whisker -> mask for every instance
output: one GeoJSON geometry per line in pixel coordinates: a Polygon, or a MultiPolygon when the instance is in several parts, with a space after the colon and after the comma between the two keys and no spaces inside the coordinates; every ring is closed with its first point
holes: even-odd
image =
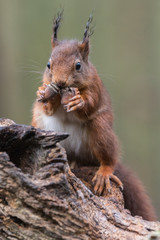
{"type": "Polygon", "coordinates": [[[33,70],[31,71],[24,71],[27,72],[34,73],[42,75],[44,73],[42,72],[33,70]]]}
{"type": "Polygon", "coordinates": [[[42,81],[43,80],[39,80],[39,81],[34,82],[33,87],[36,88],[41,85],[42,81]]]}
{"type": "Polygon", "coordinates": [[[41,68],[41,63],[37,62],[38,61],[31,59],[29,59],[27,60],[33,63],[38,64],[41,68]]]}
{"type": "Polygon", "coordinates": [[[27,70],[32,70],[41,71],[42,68],[39,67],[34,65],[27,65],[25,66],[18,66],[18,69],[23,70],[23,69],[25,70],[29,69],[27,70]]]}
{"type": "Polygon", "coordinates": [[[38,71],[34,70],[17,70],[17,72],[24,73],[31,73],[32,75],[32,73],[41,75],[42,76],[43,76],[43,72],[38,71]]]}
{"type": "Polygon", "coordinates": [[[20,69],[33,69],[34,71],[35,67],[38,71],[39,67],[37,66],[31,65],[28,65],[24,66],[19,66],[20,69]]]}

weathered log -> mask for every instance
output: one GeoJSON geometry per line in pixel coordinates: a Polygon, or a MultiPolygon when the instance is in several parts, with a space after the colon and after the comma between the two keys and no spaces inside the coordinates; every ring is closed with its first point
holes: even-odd
{"type": "MultiPolygon", "coordinates": [[[[23,239],[27,240],[32,239],[48,240],[53,239],[146,239],[154,235],[158,237],[158,233],[154,233],[160,229],[160,223],[156,222],[148,222],[139,217],[132,217],[128,211],[124,209],[123,202],[123,196],[119,189],[113,184],[113,190],[111,194],[107,194],[107,197],[101,197],[95,196],[92,192],[92,186],[84,181],[84,183],[73,174],[69,168],[65,152],[58,142],[66,138],[67,134],[59,134],[49,131],[45,131],[24,125],[18,125],[11,122],[8,124],[1,122],[0,133],[0,171],[0,240],[13,239],[23,239]]],[[[90,168],[80,169],[89,174],[90,168]]]]}

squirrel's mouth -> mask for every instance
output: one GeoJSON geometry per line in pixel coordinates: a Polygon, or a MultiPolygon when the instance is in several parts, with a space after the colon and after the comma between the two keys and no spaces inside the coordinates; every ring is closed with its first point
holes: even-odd
{"type": "Polygon", "coordinates": [[[59,83],[54,83],[57,87],[58,88],[61,90],[62,89],[66,89],[64,88],[68,87],[66,83],[67,82],[57,82],[59,83]]]}

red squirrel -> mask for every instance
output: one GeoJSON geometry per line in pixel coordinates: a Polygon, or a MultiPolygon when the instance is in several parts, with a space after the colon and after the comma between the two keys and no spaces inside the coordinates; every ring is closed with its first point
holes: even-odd
{"type": "MultiPolygon", "coordinates": [[[[110,180],[113,180],[123,191],[123,184],[125,192],[125,181],[121,181],[126,177],[121,178],[125,171],[122,164],[118,163],[120,158],[119,142],[113,128],[113,115],[110,98],[95,68],[88,59],[90,45],[89,38],[93,32],[89,25],[92,21],[92,16],[89,17],[84,33],[83,41],[71,40],[57,41],[57,33],[63,13],[61,11],[54,20],[53,29],[53,34],[51,39],[52,47],[51,55],[43,76],[43,83],[37,92],[37,99],[33,108],[33,113],[32,126],[47,130],[66,132],[70,134],[69,138],[63,141],[62,145],[66,150],[69,162],[71,164],[76,163],[76,166],[100,166],[93,179],[95,195],[101,195],[105,187],[107,191],[111,191],[111,187],[110,180]],[[122,173],[117,175],[113,172],[120,166],[118,171],[122,173]]],[[[150,217],[148,220],[155,220],[155,215],[147,195],[143,195],[142,204],[147,204],[150,217]]],[[[132,176],[127,180],[132,182],[132,176]]],[[[130,186],[129,191],[133,191],[130,186]]],[[[135,210],[134,215],[138,213],[135,210]]],[[[136,182],[135,184],[135,192],[136,190],[136,182]]]]}

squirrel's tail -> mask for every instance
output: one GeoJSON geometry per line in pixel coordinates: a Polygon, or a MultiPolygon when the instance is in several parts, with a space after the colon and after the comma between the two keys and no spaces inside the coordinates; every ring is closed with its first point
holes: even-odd
{"type": "Polygon", "coordinates": [[[125,208],[130,210],[131,214],[134,216],[136,215],[141,216],[146,220],[150,221],[154,221],[157,220],[156,215],[150,200],[141,182],[133,173],[133,172],[121,163],[118,163],[115,170],[115,175],[122,181],[124,188],[123,193],[125,205],[125,208]]]}

